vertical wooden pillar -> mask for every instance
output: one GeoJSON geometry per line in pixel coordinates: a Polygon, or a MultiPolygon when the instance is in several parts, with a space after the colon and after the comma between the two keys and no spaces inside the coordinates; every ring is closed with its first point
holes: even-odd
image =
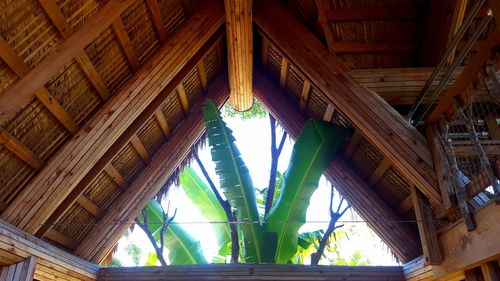
{"type": "Polygon", "coordinates": [[[492,261],[485,263],[481,265],[481,270],[485,281],[500,281],[500,269],[499,262],[497,259],[496,261],[492,261]]]}

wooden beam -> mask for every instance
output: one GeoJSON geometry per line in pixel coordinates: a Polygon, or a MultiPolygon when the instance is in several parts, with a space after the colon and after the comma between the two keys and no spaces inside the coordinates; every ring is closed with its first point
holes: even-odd
{"type": "Polygon", "coordinates": [[[124,188],[126,185],[127,184],[124,178],[112,164],[109,163],[103,167],[103,171],[107,173],[119,187],[124,188]]]}
{"type": "Polygon", "coordinates": [[[80,195],[77,200],[77,203],[86,210],[93,215],[98,218],[100,218],[102,215],[102,210],[91,200],[86,196],[84,195],[80,195]]]}
{"type": "Polygon", "coordinates": [[[140,64],[136,52],[133,47],[132,43],[121,18],[117,18],[111,25],[112,28],[120,45],[121,46],[130,65],[135,72],[139,68],[140,64]]]}
{"type": "MultiPolygon", "coordinates": [[[[401,219],[394,212],[363,178],[359,175],[343,157],[339,155],[332,160],[325,171],[325,175],[329,181],[333,183],[336,188],[346,199],[356,211],[390,248],[395,255],[402,261],[408,261],[416,257],[420,254],[420,247],[416,234],[404,223],[398,223],[401,219]]],[[[276,119],[279,123],[292,138],[297,138],[306,121],[302,114],[288,102],[284,96],[280,94],[278,89],[259,71],[256,71],[254,77],[254,92],[256,96],[266,108],[276,119]]]]}
{"type": "MultiPolygon", "coordinates": [[[[88,125],[89,130],[80,132],[79,137],[63,147],[59,152],[37,177],[25,189],[31,191],[20,194],[9,207],[2,213],[1,217],[14,225],[31,233],[36,233],[57,208],[94,166],[119,137],[131,126],[139,115],[151,104],[172,81],[219,29],[224,21],[223,8],[214,1],[207,1],[197,11],[197,16],[186,22],[168,41],[144,66],[127,85],[129,85],[114,95],[88,125]]],[[[158,107],[150,111],[146,120],[150,118],[158,107]]],[[[142,123],[135,125],[137,129],[141,127],[142,123]]]]}
{"type": "Polygon", "coordinates": [[[332,121],[335,110],[335,106],[334,108],[333,104],[329,103],[326,110],[324,115],[323,118],[324,121],[330,122],[332,121]]]}
{"type": "Polygon", "coordinates": [[[117,18],[124,11],[136,0],[109,0],[106,4],[99,12],[85,23],[79,30],[75,32],[58,46],[57,51],[49,55],[0,97],[0,123],[3,123],[13,117],[19,108],[31,98],[37,89],[44,86],[47,81],[53,77],[72,59],[84,48],[89,44],[117,18]]]}
{"type": "Polygon", "coordinates": [[[161,110],[157,110],[154,114],[155,118],[163,133],[165,137],[167,137],[170,131],[168,123],[165,117],[165,116],[161,110]]]}
{"type": "Polygon", "coordinates": [[[163,42],[167,39],[167,35],[163,22],[158,4],[158,0],[145,0],[149,12],[152,18],[152,21],[156,31],[159,37],[161,42],[163,42]]]}
{"type": "Polygon", "coordinates": [[[410,53],[418,51],[418,42],[335,42],[332,47],[336,53],[396,53],[401,52],[406,53],[410,53]]]}
{"type": "MultiPolygon", "coordinates": [[[[49,92],[44,86],[34,91],[35,96],[70,133],[75,134],[79,129],[73,118],[70,115],[62,106],[49,92]]],[[[22,78],[29,72],[29,68],[26,66],[22,60],[7,43],[1,36],[0,38],[0,58],[4,60],[7,64],[18,77],[22,78]]]]}
{"type": "MultiPolygon", "coordinates": [[[[202,102],[198,102],[192,109],[191,114],[181,123],[172,136],[158,151],[152,158],[151,162],[140,174],[137,178],[119,198],[113,202],[105,216],[98,222],[92,231],[88,234],[75,251],[75,254],[85,259],[98,263],[106,256],[123,234],[130,226],[133,220],[152,197],[157,194],[170,176],[188,154],[192,147],[198,140],[204,130],[202,119],[203,115],[202,110],[202,102]],[[119,224],[112,223],[117,221],[124,222],[119,224]]],[[[215,82],[208,92],[208,97],[214,100],[220,106],[226,101],[229,93],[227,76],[223,76],[215,82]]]]}
{"type": "Polygon", "coordinates": [[[475,78],[484,65],[491,56],[494,47],[500,44],[500,31],[497,30],[493,33],[492,33],[478,51],[473,56],[453,85],[444,95],[444,96],[426,120],[426,124],[428,125],[436,123],[441,119],[441,115],[447,113],[454,103],[456,97],[466,93],[466,89],[475,78]]]}
{"type": "Polygon", "coordinates": [[[135,135],[131,138],[130,143],[134,149],[139,155],[142,160],[146,163],[150,162],[151,159],[150,158],[149,154],[144,145],[137,135],[135,135]]]}
{"type": "Polygon", "coordinates": [[[51,280],[47,276],[53,276],[52,280],[96,280],[99,269],[97,265],[91,263],[68,253],[50,244],[20,230],[0,219],[0,257],[7,255],[14,262],[19,262],[33,256],[37,258],[37,265],[35,269],[35,278],[39,280],[51,280]]]}
{"type": "Polygon", "coordinates": [[[68,38],[73,32],[73,28],[69,25],[61,11],[57,5],[56,0],[38,0],[38,2],[61,36],[63,38],[68,38]]]}
{"type": "Polygon", "coordinates": [[[439,138],[438,132],[436,127],[430,126],[426,129],[426,134],[429,145],[430,150],[433,158],[434,168],[436,172],[436,176],[443,202],[442,209],[448,209],[452,207],[451,200],[451,190],[453,190],[453,186],[449,175],[450,168],[445,167],[447,161],[445,153],[442,148],[441,142],[439,138]]]}
{"type": "Polygon", "coordinates": [[[334,45],[335,41],[333,37],[332,31],[329,25],[329,24],[326,12],[330,10],[329,3],[329,1],[325,0],[316,0],[316,6],[318,10],[318,24],[321,28],[325,37],[328,49],[332,55],[335,55],[336,50],[334,49],[334,45]]]}
{"type": "Polygon", "coordinates": [[[368,21],[399,20],[411,20],[418,19],[422,16],[420,11],[416,8],[370,8],[366,9],[329,9],[325,11],[326,19],[332,21],[368,21]]]}
{"type": "Polygon", "coordinates": [[[198,74],[201,84],[203,90],[206,91],[208,87],[208,81],[205,66],[203,59],[197,66],[197,70],[198,74]]]}
{"type": "Polygon", "coordinates": [[[434,206],[441,204],[441,196],[437,188],[437,184],[432,164],[432,158],[426,142],[425,138],[388,104],[376,95],[372,94],[353,80],[344,70],[340,63],[326,50],[316,36],[311,33],[285,8],[275,1],[261,1],[255,3],[254,12],[254,20],[260,30],[266,37],[271,38],[276,47],[298,68],[302,70],[308,79],[324,96],[331,103],[365,136],[371,141],[376,148],[392,161],[394,167],[410,180],[415,183],[430,200],[434,206]]]}
{"type": "Polygon", "coordinates": [[[442,251],[443,263],[433,267],[434,275],[439,278],[454,274],[477,266],[484,262],[500,258],[500,243],[498,243],[498,238],[500,234],[500,206],[492,201],[475,212],[474,217],[477,224],[477,228],[469,233],[462,219],[457,222],[440,234],[438,238],[442,251]]]}
{"type": "Polygon", "coordinates": [[[45,166],[45,162],[35,154],[32,151],[19,141],[7,131],[0,127],[0,145],[2,145],[8,150],[36,170],[39,171],[45,166]]]}
{"type": "Polygon", "coordinates": [[[410,196],[408,196],[399,204],[398,209],[398,214],[402,216],[409,210],[412,208],[413,208],[413,202],[411,194],[410,196]]]}
{"type": "Polygon", "coordinates": [[[188,99],[183,84],[180,84],[177,89],[177,95],[182,108],[184,114],[187,115],[189,114],[190,108],[188,99]]]}
{"type": "Polygon", "coordinates": [[[490,261],[492,262],[487,262],[481,265],[481,270],[485,281],[500,281],[500,269],[499,262],[497,261],[490,261]]]}
{"type": "Polygon", "coordinates": [[[252,82],[253,60],[253,34],[252,11],[252,0],[224,0],[226,15],[226,35],[228,59],[228,66],[229,80],[231,92],[230,103],[233,108],[237,111],[245,111],[251,108],[253,104],[252,82]]]}
{"type": "Polygon", "coordinates": [[[285,91],[287,78],[288,74],[289,64],[288,58],[284,57],[283,56],[281,64],[280,77],[280,89],[283,93],[285,91]]]}
{"type": "Polygon", "coordinates": [[[423,251],[423,254],[428,264],[434,265],[442,263],[442,258],[437,238],[437,233],[434,226],[434,222],[431,209],[426,198],[422,195],[420,191],[416,189],[414,185],[411,185],[411,194],[416,217],[419,231],[420,239],[423,251]]]}
{"type": "Polygon", "coordinates": [[[77,242],[65,235],[53,229],[50,229],[47,233],[45,237],[46,238],[55,242],[67,248],[72,250],[76,248],[78,244],[77,242]]]}
{"type": "Polygon", "coordinates": [[[98,94],[103,101],[107,101],[110,97],[110,94],[104,82],[93,64],[88,56],[84,51],[80,51],[75,58],[82,70],[85,75],[89,80],[92,85],[96,90],[98,94]]]}
{"type": "Polygon", "coordinates": [[[346,158],[350,158],[354,152],[356,148],[360,142],[363,138],[362,134],[357,130],[356,129],[354,133],[351,138],[344,151],[344,154],[346,158]]]}
{"type": "Polygon", "coordinates": [[[307,80],[305,80],[303,86],[300,98],[299,106],[300,110],[304,112],[307,108],[308,101],[309,99],[309,95],[311,88],[311,83],[307,80]]]}
{"type": "Polygon", "coordinates": [[[370,177],[368,180],[369,184],[371,185],[375,185],[382,177],[385,173],[390,167],[391,166],[391,162],[388,158],[384,158],[379,164],[370,176],[370,177]]]}
{"type": "MultiPolygon", "coordinates": [[[[448,33],[446,45],[449,49],[453,39],[458,32],[462,24],[464,18],[468,0],[458,0],[455,4],[453,11],[453,16],[451,20],[450,28],[448,33]]],[[[455,50],[452,50],[450,56],[448,60],[448,64],[451,64],[453,62],[455,54],[455,50]]]]}
{"type": "Polygon", "coordinates": [[[34,274],[36,262],[36,257],[30,256],[25,260],[18,263],[6,266],[0,266],[0,281],[30,281],[34,280],[34,274]]]}

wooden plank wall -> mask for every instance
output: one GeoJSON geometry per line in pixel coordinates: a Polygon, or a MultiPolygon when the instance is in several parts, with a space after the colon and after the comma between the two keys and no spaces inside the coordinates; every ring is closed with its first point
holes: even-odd
{"type": "Polygon", "coordinates": [[[0,219],[0,266],[18,263],[30,257],[36,257],[36,264],[34,276],[37,280],[85,280],[87,281],[96,280],[97,274],[99,270],[99,266],[72,255],[16,228],[0,219]]]}
{"type": "Polygon", "coordinates": [[[102,268],[99,274],[98,280],[103,281],[111,281],[142,280],[146,281],[165,280],[175,280],[179,281],[186,280],[237,280],[241,281],[260,280],[296,280],[311,281],[328,280],[333,281],[340,280],[344,281],[365,280],[385,280],[390,281],[404,280],[403,271],[401,267],[371,267],[323,266],[277,265],[265,264],[267,265],[251,265],[247,264],[217,265],[182,266],[154,267],[116,268],[102,268]]]}
{"type": "Polygon", "coordinates": [[[434,276],[432,270],[432,266],[426,264],[424,256],[420,256],[409,262],[403,265],[404,276],[407,281],[431,281],[438,280],[434,276]]]}
{"type": "Polygon", "coordinates": [[[34,273],[36,261],[35,257],[31,256],[25,260],[15,264],[7,266],[0,267],[0,281],[29,281],[33,280],[34,273]]]}

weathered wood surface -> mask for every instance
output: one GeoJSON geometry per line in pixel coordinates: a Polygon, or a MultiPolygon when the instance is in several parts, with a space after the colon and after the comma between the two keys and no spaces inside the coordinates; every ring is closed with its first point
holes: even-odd
{"type": "Polygon", "coordinates": [[[443,262],[441,265],[432,267],[434,274],[438,277],[446,277],[446,276],[459,273],[476,266],[485,261],[497,259],[500,257],[500,244],[498,238],[500,235],[500,206],[492,201],[474,213],[474,218],[477,224],[477,228],[474,231],[468,232],[463,219],[457,222],[439,235],[438,239],[442,250],[443,262]]]}
{"type": "Polygon", "coordinates": [[[215,1],[208,1],[199,8],[194,16],[179,29],[158,52],[152,59],[148,61],[124,87],[121,91],[114,95],[89,124],[70,140],[37,176],[2,214],[1,218],[29,233],[35,233],[45,222],[58,206],[75,187],[78,183],[120,136],[173,79],[196,53],[224,23],[224,16],[222,4],[215,1]]]}
{"type": "Polygon", "coordinates": [[[0,219],[0,265],[8,265],[20,262],[30,257],[36,257],[35,278],[39,280],[96,280],[97,274],[99,270],[99,266],[72,255],[16,228],[0,219]]]}
{"type": "Polygon", "coordinates": [[[429,281],[438,280],[434,276],[432,270],[432,265],[427,265],[425,256],[420,256],[411,261],[404,264],[403,269],[405,280],[410,281],[429,281]]]}
{"type": "Polygon", "coordinates": [[[260,280],[272,280],[281,281],[290,280],[317,281],[322,280],[337,281],[355,281],[380,280],[393,281],[404,280],[403,271],[401,267],[363,266],[354,267],[344,266],[320,266],[298,265],[273,265],[269,264],[255,265],[247,264],[217,265],[180,266],[152,267],[120,268],[102,268],[99,274],[98,280],[103,281],[150,280],[148,281],[163,280],[188,280],[192,281],[213,280],[237,280],[241,281],[260,280]]]}
{"type": "Polygon", "coordinates": [[[238,111],[245,111],[251,108],[253,103],[252,83],[253,61],[253,43],[252,0],[224,0],[226,16],[226,31],[228,63],[229,83],[231,91],[230,99],[230,103],[233,108],[238,111]]]}
{"type": "MultiPolygon", "coordinates": [[[[408,226],[403,223],[395,223],[400,219],[381,197],[376,194],[370,185],[355,172],[349,163],[340,156],[331,161],[325,172],[326,177],[333,182],[338,190],[367,223],[381,238],[391,249],[396,256],[402,261],[408,261],[419,255],[421,251],[417,235],[408,226]]],[[[294,108],[279,91],[260,71],[256,71],[254,77],[254,92],[256,96],[283,127],[292,138],[297,138],[306,120],[301,113],[294,108]]]]}
{"type": "MultiPolygon", "coordinates": [[[[155,196],[168,179],[188,154],[194,144],[198,141],[204,130],[202,119],[202,105],[201,101],[192,107],[190,115],[181,123],[173,133],[171,138],[164,144],[152,158],[150,163],[130,186],[112,203],[107,212],[90,233],[80,244],[74,253],[83,258],[98,263],[110,252],[116,243],[130,226],[150,198],[155,196]]],[[[229,93],[227,76],[223,75],[208,89],[207,97],[212,99],[221,106],[227,99],[229,93]]]]}
{"type": "Polygon", "coordinates": [[[25,260],[18,263],[2,267],[0,267],[0,281],[31,281],[33,280],[36,261],[36,257],[30,256],[25,260]]]}
{"type": "Polygon", "coordinates": [[[364,135],[387,157],[392,161],[394,166],[413,182],[431,202],[435,207],[441,203],[441,196],[438,188],[431,155],[424,137],[390,106],[383,100],[360,85],[349,75],[345,72],[340,64],[325,48],[321,42],[291,15],[288,10],[275,1],[259,1],[254,4],[254,20],[262,33],[296,66],[301,69],[312,83],[319,88],[332,104],[348,118],[357,129],[364,135]]]}

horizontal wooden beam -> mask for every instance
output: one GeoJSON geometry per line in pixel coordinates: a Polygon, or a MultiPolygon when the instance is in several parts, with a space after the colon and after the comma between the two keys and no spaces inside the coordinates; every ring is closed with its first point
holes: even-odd
{"type": "MultiPolygon", "coordinates": [[[[59,152],[37,177],[26,188],[3,213],[1,217],[9,222],[30,233],[36,233],[59,206],[120,136],[133,124],[136,119],[158,96],[163,90],[189,62],[222,25],[224,21],[223,7],[214,1],[207,1],[197,11],[197,17],[193,17],[182,26],[156,54],[144,66],[127,85],[124,89],[113,96],[87,126],[89,130],[81,130],[77,137],[62,148],[59,152]]],[[[150,114],[148,118],[153,115],[155,108],[150,114]]],[[[137,125],[139,129],[143,123],[137,125]]]]}
{"type": "Polygon", "coordinates": [[[47,233],[45,238],[46,238],[55,242],[62,246],[72,250],[76,248],[78,244],[77,242],[65,235],[53,229],[50,229],[47,233]]]}
{"type": "MultiPolygon", "coordinates": [[[[416,234],[405,223],[397,223],[401,220],[364,179],[359,175],[343,157],[337,156],[330,163],[325,172],[327,179],[332,182],[337,189],[347,200],[356,211],[390,248],[397,257],[402,261],[408,261],[418,256],[420,252],[420,248],[416,234]]],[[[271,83],[260,71],[256,71],[254,77],[254,92],[256,96],[266,108],[276,119],[289,135],[293,138],[297,138],[306,121],[302,114],[288,102],[284,96],[271,83]]]]}
{"type": "Polygon", "coordinates": [[[275,46],[286,57],[299,69],[301,69],[306,77],[324,96],[330,102],[385,156],[391,160],[394,167],[415,184],[426,195],[435,207],[441,203],[441,196],[438,189],[431,155],[424,137],[387,103],[357,83],[351,76],[346,73],[337,59],[329,53],[315,35],[310,32],[284,7],[275,1],[261,1],[255,3],[254,12],[254,20],[260,30],[275,46]]]}
{"type": "Polygon", "coordinates": [[[364,21],[387,20],[411,20],[420,18],[422,15],[418,8],[370,8],[368,9],[338,9],[334,10],[332,9],[325,11],[326,16],[328,20],[333,21],[364,21]]]}
{"type": "Polygon", "coordinates": [[[0,124],[12,118],[20,107],[32,97],[36,90],[44,86],[47,81],[53,77],[72,59],[83,49],[89,44],[116,19],[120,16],[120,14],[128,8],[136,0],[109,0],[106,4],[98,13],[91,18],[80,28],[58,46],[56,51],[48,56],[15,84],[0,97],[0,124]]]}
{"type": "Polygon", "coordinates": [[[462,219],[455,223],[439,235],[438,239],[442,250],[443,262],[441,265],[433,267],[434,275],[439,278],[458,273],[476,266],[484,262],[500,258],[500,243],[498,243],[498,237],[500,237],[500,206],[491,200],[487,205],[474,212],[474,217],[477,227],[474,231],[468,231],[462,219]]]}
{"type": "MultiPolygon", "coordinates": [[[[198,102],[192,109],[191,113],[179,126],[166,143],[162,145],[149,164],[123,194],[122,194],[114,201],[105,215],[85,238],[75,251],[75,254],[88,260],[98,263],[102,261],[132,223],[134,218],[139,214],[141,210],[153,196],[155,196],[178,166],[188,154],[194,144],[198,141],[204,130],[202,119],[203,115],[202,110],[202,102],[198,102]],[[116,224],[117,220],[122,223],[116,224]]],[[[208,91],[207,96],[214,100],[221,106],[227,100],[229,92],[227,76],[224,75],[217,80],[208,91]]]]}
{"type": "Polygon", "coordinates": [[[0,258],[5,257],[13,262],[19,262],[31,256],[37,257],[37,265],[35,271],[35,278],[39,280],[51,280],[48,276],[52,276],[54,280],[96,280],[99,269],[99,266],[91,263],[66,252],[50,244],[24,232],[0,219],[0,258]]]}
{"type": "Polygon", "coordinates": [[[226,34],[228,61],[228,66],[229,80],[231,92],[230,103],[233,108],[238,111],[245,111],[251,108],[253,104],[252,82],[253,60],[253,43],[252,0],[224,0],[226,16],[226,34]]]}

